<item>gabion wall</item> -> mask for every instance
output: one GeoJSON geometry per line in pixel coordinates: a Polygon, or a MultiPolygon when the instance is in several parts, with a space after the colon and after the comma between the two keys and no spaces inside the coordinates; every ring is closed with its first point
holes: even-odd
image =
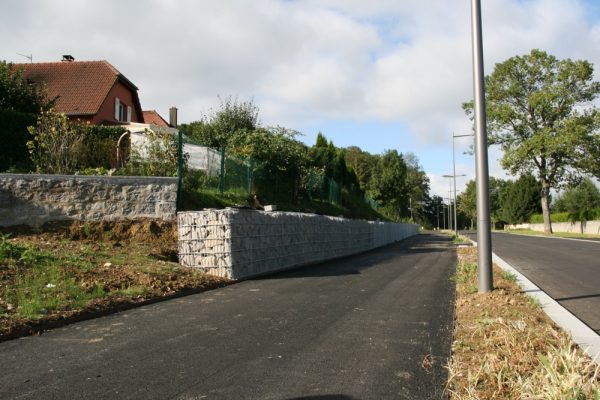
{"type": "Polygon", "coordinates": [[[201,268],[207,273],[232,279],[241,279],[305,264],[309,264],[362,252],[400,240],[418,233],[418,225],[390,223],[356,220],[310,214],[281,212],[267,212],[238,209],[178,212],[179,247],[179,261],[182,266],[201,268]]]}

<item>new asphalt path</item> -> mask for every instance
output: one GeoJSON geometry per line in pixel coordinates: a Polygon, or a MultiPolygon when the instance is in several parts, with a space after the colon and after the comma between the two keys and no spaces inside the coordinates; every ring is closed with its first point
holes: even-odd
{"type": "MultiPolygon", "coordinates": [[[[600,242],[596,241],[542,237],[501,233],[492,233],[492,251],[525,276],[537,286],[587,325],[598,334],[600,334],[600,242]]],[[[468,235],[476,240],[475,234],[468,235]]]]}
{"type": "Polygon", "coordinates": [[[442,397],[446,374],[444,367],[450,354],[454,301],[454,285],[451,280],[455,264],[455,253],[447,235],[422,234],[401,242],[363,254],[235,284],[222,288],[66,326],[44,334],[0,343],[0,399],[434,399],[442,397]]]}

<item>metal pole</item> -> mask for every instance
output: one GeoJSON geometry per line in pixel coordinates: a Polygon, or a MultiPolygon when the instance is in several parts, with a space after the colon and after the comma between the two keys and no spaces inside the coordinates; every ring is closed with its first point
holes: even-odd
{"type": "MultiPolygon", "coordinates": [[[[457,174],[456,176],[455,159],[455,138],[466,137],[471,137],[475,135],[471,134],[453,135],[453,165],[454,187],[454,214],[455,232],[458,237],[459,231],[458,233],[457,216],[457,197],[456,180],[457,174]]],[[[463,174],[459,175],[457,176],[467,176],[463,174]]]]}
{"type": "Polygon", "coordinates": [[[177,197],[176,206],[177,210],[181,210],[182,206],[182,190],[183,168],[183,144],[182,131],[180,130],[178,131],[177,152],[178,161],[177,166],[177,172],[178,180],[177,197]]]}
{"type": "Polygon", "coordinates": [[[489,178],[487,144],[484,77],[482,31],[481,10],[480,0],[471,0],[472,43],[473,78],[474,90],[474,108],[476,143],[475,149],[476,159],[477,205],[478,226],[477,230],[478,252],[479,287],[480,294],[493,290],[491,233],[489,203],[489,178]]]}
{"type": "Polygon", "coordinates": [[[454,226],[455,234],[458,238],[457,214],[457,210],[456,212],[457,205],[456,198],[457,194],[456,189],[456,177],[455,156],[455,139],[453,134],[452,145],[452,149],[453,169],[454,191],[454,226]]]}
{"type": "Polygon", "coordinates": [[[446,206],[443,202],[442,204],[442,213],[443,219],[442,217],[443,223],[443,227],[445,231],[446,228],[446,217],[445,208],[446,206]]]}
{"type": "Polygon", "coordinates": [[[439,220],[439,202],[437,205],[437,229],[439,232],[440,227],[439,220]]]}

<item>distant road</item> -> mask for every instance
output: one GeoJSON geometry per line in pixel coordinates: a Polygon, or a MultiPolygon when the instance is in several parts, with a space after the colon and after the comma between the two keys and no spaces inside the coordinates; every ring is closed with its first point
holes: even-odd
{"type": "MultiPolygon", "coordinates": [[[[572,240],[500,233],[492,233],[492,251],[519,271],[549,295],[600,335],[600,242],[580,240],[572,240]]],[[[476,240],[476,234],[469,235],[476,240]]]]}
{"type": "Polygon", "coordinates": [[[455,252],[448,235],[422,234],[404,241],[363,254],[254,280],[249,280],[223,288],[138,308],[106,317],[74,324],[37,336],[0,343],[0,399],[330,399],[441,399],[447,373],[446,368],[451,349],[455,290],[451,279],[456,261],[455,252]]]}

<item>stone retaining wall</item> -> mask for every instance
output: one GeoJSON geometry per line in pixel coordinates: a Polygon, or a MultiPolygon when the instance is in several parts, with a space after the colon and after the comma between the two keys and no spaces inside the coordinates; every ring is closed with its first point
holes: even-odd
{"type": "Polygon", "coordinates": [[[388,223],[348,219],[310,214],[281,212],[267,212],[238,209],[178,212],[179,247],[179,261],[182,266],[202,268],[206,273],[232,279],[240,279],[362,252],[400,240],[418,233],[418,225],[388,223]]]}
{"type": "Polygon", "coordinates": [[[0,226],[8,227],[16,225],[39,226],[47,222],[72,220],[91,221],[148,218],[170,220],[175,218],[178,178],[145,177],[78,176],[27,174],[0,174],[0,226]]]}
{"type": "MultiPolygon", "coordinates": [[[[552,228],[553,232],[573,233],[596,234],[596,235],[600,234],[600,221],[594,220],[595,221],[578,222],[552,222],[552,228]]],[[[544,223],[523,223],[525,224],[511,225],[507,225],[506,229],[528,229],[543,232],[544,230],[544,223]]]]}

